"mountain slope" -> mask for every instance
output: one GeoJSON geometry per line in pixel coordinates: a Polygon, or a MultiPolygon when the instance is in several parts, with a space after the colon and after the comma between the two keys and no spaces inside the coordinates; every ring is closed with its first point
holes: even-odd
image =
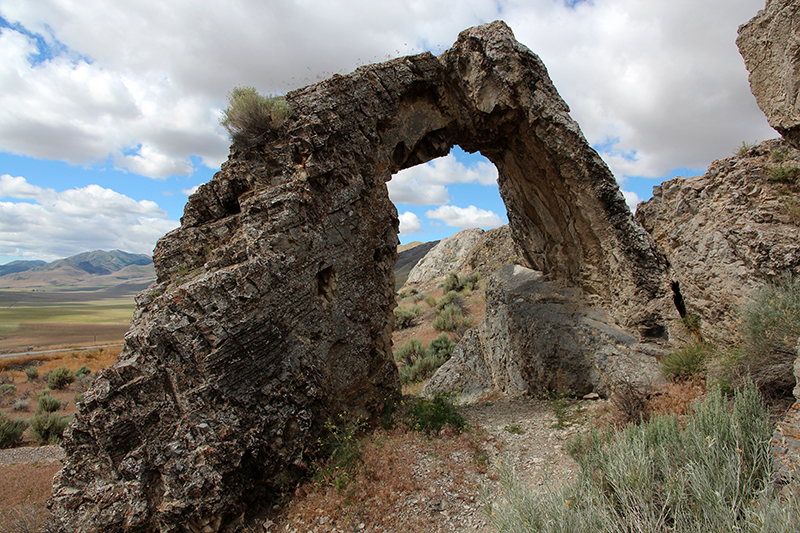
{"type": "Polygon", "coordinates": [[[155,274],[152,259],[145,254],[133,254],[117,250],[111,251],[99,250],[80,254],[48,263],[41,261],[16,261],[0,267],[0,288],[26,288],[78,286],[107,286],[128,283],[146,285],[155,280],[155,274]]]}

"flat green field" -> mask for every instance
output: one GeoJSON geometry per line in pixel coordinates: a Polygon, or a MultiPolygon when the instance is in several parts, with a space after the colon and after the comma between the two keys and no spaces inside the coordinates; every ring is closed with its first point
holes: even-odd
{"type": "Polygon", "coordinates": [[[109,287],[71,289],[23,290],[0,290],[0,353],[6,353],[66,345],[83,345],[97,343],[112,343],[121,342],[128,328],[134,309],[134,295],[145,287],[129,284],[109,287]]]}

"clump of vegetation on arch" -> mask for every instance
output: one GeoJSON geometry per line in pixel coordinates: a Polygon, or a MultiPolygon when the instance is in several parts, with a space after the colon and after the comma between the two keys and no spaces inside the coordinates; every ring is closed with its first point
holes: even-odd
{"type": "Polygon", "coordinates": [[[245,144],[257,141],[266,133],[282,125],[293,112],[283,96],[261,95],[255,88],[248,86],[238,86],[228,93],[228,105],[222,112],[220,123],[226,130],[234,144],[245,144]]]}

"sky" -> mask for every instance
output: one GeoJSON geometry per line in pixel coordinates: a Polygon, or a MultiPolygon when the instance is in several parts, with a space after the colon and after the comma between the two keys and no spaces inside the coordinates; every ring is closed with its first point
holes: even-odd
{"type": "MultiPolygon", "coordinates": [[[[0,264],[19,259],[48,261],[95,249],[151,254],[157,239],[178,226],[188,195],[213,176],[228,156],[230,141],[218,121],[229,90],[238,85],[252,86],[265,94],[280,94],[368,64],[425,51],[439,54],[453,45],[461,29],[502,18],[512,29],[517,39],[542,58],[554,83],[586,137],[612,169],[630,206],[651,196],[653,186],[670,177],[701,174],[713,160],[730,156],[739,145],[776,137],[750,92],[744,63],[735,45],[736,29],[765,7],[765,0],[398,0],[380,3],[371,0],[0,0],[0,264]]],[[[398,173],[387,186],[400,218],[400,242],[437,240],[471,226],[489,229],[508,222],[496,185],[496,168],[484,158],[455,149],[448,156],[398,173]]]]}

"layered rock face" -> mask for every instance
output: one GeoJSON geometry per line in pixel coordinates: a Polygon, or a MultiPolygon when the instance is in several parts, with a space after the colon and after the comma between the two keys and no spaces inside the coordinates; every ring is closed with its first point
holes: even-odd
{"type": "Polygon", "coordinates": [[[747,300],[752,290],[772,279],[800,272],[800,197],[796,185],[780,182],[784,171],[789,173],[800,166],[800,152],[782,140],[770,140],[752,148],[740,156],[714,161],[703,176],[672,179],[655,188],[653,198],[637,207],[636,217],[652,236],[672,266],[688,311],[703,317],[703,330],[712,337],[731,339],[737,330],[736,313],[747,300]]]}
{"type": "Polygon", "coordinates": [[[440,392],[456,392],[460,402],[471,403],[500,392],[509,396],[536,395],[551,391],[581,395],[593,392],[605,395],[621,382],[643,387],[654,385],[662,381],[655,356],[662,353],[657,344],[645,343],[618,327],[609,313],[601,309],[591,307],[579,292],[545,279],[542,273],[517,265],[507,265],[498,269],[489,277],[486,290],[486,316],[477,328],[471,329],[459,343],[451,357],[425,386],[423,394],[430,395],[440,392]]]}
{"type": "Polygon", "coordinates": [[[768,0],[765,9],[760,11],[754,18],[739,28],[737,44],[749,72],[751,91],[756,98],[758,105],[768,118],[769,124],[788,140],[796,148],[800,148],[800,6],[795,0],[768,0]]]}
{"type": "Polygon", "coordinates": [[[189,199],[180,227],[159,241],[154,254],[158,283],[140,295],[121,359],[97,378],[65,436],[66,461],[55,480],[51,508],[61,531],[235,531],[239,517],[302,467],[326,420],[339,413],[376,419],[399,385],[390,347],[394,301],[392,265],[396,259],[398,219],[385,185],[395,171],[447,154],[454,144],[482,153],[498,167],[500,192],[507,206],[512,234],[527,262],[558,282],[570,285],[610,309],[610,316],[637,336],[660,339],[665,336],[666,269],[648,235],[634,221],[609,170],[581,134],[538,57],[516,41],[506,24],[498,22],[463,31],[454,47],[438,58],[428,53],[366,67],[286,95],[293,116],[249,146],[235,145],[221,171],[189,199]]]}

